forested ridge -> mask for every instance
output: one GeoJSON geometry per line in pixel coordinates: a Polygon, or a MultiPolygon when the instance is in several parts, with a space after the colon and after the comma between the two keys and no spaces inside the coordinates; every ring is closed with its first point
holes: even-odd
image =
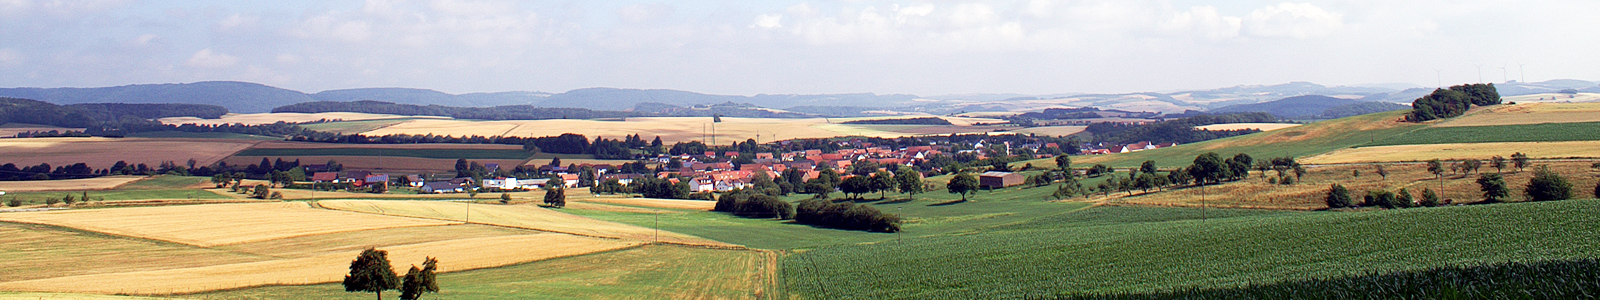
{"type": "Polygon", "coordinates": [[[1159,143],[1167,142],[1188,143],[1260,132],[1253,129],[1231,130],[1207,130],[1194,128],[1198,126],[1231,123],[1271,123],[1280,122],[1279,118],[1267,113],[1256,112],[1254,113],[1240,113],[1217,115],[1205,115],[1141,124],[1118,123],[1106,122],[1091,124],[1084,130],[1094,135],[1093,140],[1097,142],[1114,143],[1129,143],[1147,141],[1159,143]]]}

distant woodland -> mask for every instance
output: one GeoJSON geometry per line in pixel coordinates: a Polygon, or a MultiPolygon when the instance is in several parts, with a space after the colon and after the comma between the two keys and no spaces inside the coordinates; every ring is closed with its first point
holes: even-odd
{"type": "Polygon", "coordinates": [[[1165,142],[1188,143],[1260,132],[1254,129],[1232,130],[1211,130],[1195,129],[1196,126],[1231,123],[1270,123],[1281,122],[1278,118],[1270,114],[1257,112],[1258,113],[1241,113],[1218,115],[1205,115],[1141,124],[1135,124],[1104,122],[1091,124],[1085,130],[1093,135],[1093,141],[1111,143],[1129,143],[1147,141],[1160,143],[1165,142]]]}
{"type": "Polygon", "coordinates": [[[860,120],[843,122],[843,124],[879,125],[953,125],[947,120],[936,117],[921,117],[919,118],[891,119],[860,120]]]}
{"type": "Polygon", "coordinates": [[[651,116],[690,117],[711,117],[716,116],[737,117],[784,118],[810,117],[810,115],[763,110],[748,104],[728,103],[712,105],[699,105],[692,107],[683,107],[659,103],[640,103],[634,111],[608,111],[579,108],[538,107],[530,105],[510,105],[490,107],[459,107],[435,105],[417,105],[367,100],[346,102],[327,101],[307,102],[283,106],[273,109],[272,112],[313,113],[336,112],[348,112],[421,116],[438,116],[462,119],[495,120],[583,119],[636,117],[651,116]]]}

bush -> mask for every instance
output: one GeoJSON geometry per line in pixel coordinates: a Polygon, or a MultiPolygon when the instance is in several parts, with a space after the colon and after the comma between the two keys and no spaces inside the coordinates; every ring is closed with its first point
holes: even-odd
{"type": "Polygon", "coordinates": [[[737,216],[749,218],[767,218],[788,219],[793,218],[795,213],[792,205],[773,196],[751,190],[739,189],[722,196],[716,203],[713,210],[715,211],[732,213],[737,216]]]}
{"type": "Polygon", "coordinates": [[[1480,190],[1483,191],[1484,201],[1492,203],[1500,201],[1509,196],[1509,190],[1501,175],[1496,172],[1491,174],[1482,174],[1476,182],[1480,185],[1480,190]]]}
{"type": "Polygon", "coordinates": [[[800,223],[839,229],[885,232],[898,232],[901,220],[898,216],[884,213],[869,205],[857,205],[853,203],[834,203],[830,201],[818,199],[808,199],[800,202],[796,209],[794,216],[795,221],[800,223]]]}
{"type": "Polygon", "coordinates": [[[1366,206],[1378,206],[1387,209],[1393,209],[1399,207],[1396,203],[1396,198],[1394,193],[1382,190],[1375,191],[1368,191],[1367,195],[1364,198],[1366,206]]]}
{"type": "Polygon", "coordinates": [[[1597,184],[1594,189],[1594,194],[1595,198],[1600,198],[1600,183],[1597,183],[1597,184]]]}
{"type": "Polygon", "coordinates": [[[1325,201],[1329,208],[1340,208],[1349,207],[1351,203],[1349,192],[1346,188],[1338,184],[1333,184],[1326,196],[1325,201]]]}
{"type": "Polygon", "coordinates": [[[17,207],[22,205],[22,202],[14,197],[12,199],[7,202],[6,203],[7,206],[12,207],[17,207]]]}
{"type": "Polygon", "coordinates": [[[1572,198],[1572,184],[1559,175],[1549,170],[1548,166],[1540,166],[1526,188],[1525,193],[1531,200],[1536,201],[1564,200],[1572,198]]]}
{"type": "Polygon", "coordinates": [[[1425,188],[1421,194],[1422,199],[1419,203],[1420,206],[1429,207],[1436,207],[1441,205],[1440,198],[1436,193],[1429,189],[1425,188]]]}
{"type": "Polygon", "coordinates": [[[1398,207],[1405,208],[1409,208],[1418,206],[1411,194],[1404,187],[1395,194],[1396,199],[1395,203],[1398,207]]]}

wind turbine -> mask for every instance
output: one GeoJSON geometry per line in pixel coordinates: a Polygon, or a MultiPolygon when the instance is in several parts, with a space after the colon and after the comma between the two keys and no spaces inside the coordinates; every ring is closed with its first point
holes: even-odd
{"type": "Polygon", "coordinates": [[[1503,82],[1509,81],[1508,78],[1508,76],[1507,65],[1503,65],[1501,68],[1503,72],[1503,82]]]}
{"type": "Polygon", "coordinates": [[[1518,62],[1519,68],[1519,72],[1520,80],[1523,84],[1527,82],[1525,75],[1525,68],[1523,67],[1525,64],[1518,62]]]}
{"type": "Polygon", "coordinates": [[[1479,64],[1475,64],[1475,66],[1477,69],[1478,79],[1477,83],[1481,83],[1483,82],[1482,78],[1481,67],[1483,65],[1479,64]]]}
{"type": "Polygon", "coordinates": [[[1442,88],[1442,69],[1435,68],[1436,74],[1436,79],[1438,83],[1437,87],[1442,88]]]}

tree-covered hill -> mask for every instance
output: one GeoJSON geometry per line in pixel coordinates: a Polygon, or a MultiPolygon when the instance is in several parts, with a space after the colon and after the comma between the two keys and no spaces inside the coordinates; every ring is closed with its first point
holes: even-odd
{"type": "Polygon", "coordinates": [[[0,97],[8,97],[32,99],[59,104],[99,103],[175,103],[216,105],[225,107],[235,112],[248,113],[266,112],[274,107],[296,103],[315,101],[309,96],[300,92],[253,83],[225,81],[214,81],[182,84],[152,84],[89,88],[0,88],[0,97]]]}
{"type": "Polygon", "coordinates": [[[1218,113],[1251,112],[1265,112],[1281,118],[1290,119],[1332,119],[1378,112],[1405,109],[1410,107],[1400,104],[1377,102],[1370,102],[1317,95],[1308,95],[1285,98],[1278,100],[1260,103],[1235,105],[1213,109],[1207,112],[1218,113]]]}

